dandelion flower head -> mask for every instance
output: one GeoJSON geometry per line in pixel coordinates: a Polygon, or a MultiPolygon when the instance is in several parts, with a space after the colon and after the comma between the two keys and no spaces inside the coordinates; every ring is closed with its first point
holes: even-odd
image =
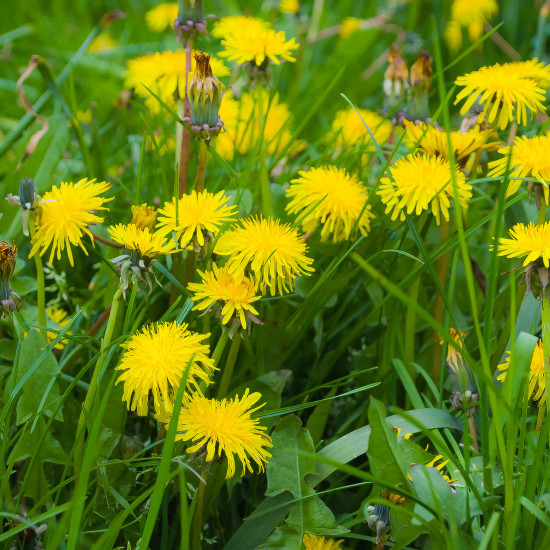
{"type": "MultiPolygon", "coordinates": [[[[530,365],[528,394],[533,400],[538,402],[539,407],[544,406],[546,402],[546,389],[544,369],[544,358],[543,343],[540,339],[535,346],[530,365]]],[[[504,363],[497,366],[500,373],[496,379],[504,383],[511,361],[511,353],[507,350],[507,356],[504,363]]]]}
{"type": "Polygon", "coordinates": [[[135,410],[139,416],[147,416],[149,393],[153,394],[155,409],[160,412],[168,410],[173,401],[189,362],[191,362],[186,382],[187,390],[199,391],[199,383],[210,384],[210,376],[215,368],[213,360],[208,356],[210,351],[208,344],[202,343],[210,334],[198,334],[187,329],[187,325],[168,322],[148,325],[138,332],[126,343],[121,345],[125,350],[120,363],[115,369],[123,371],[116,383],[124,382],[123,399],[127,404],[129,410],[135,410]]]}
{"type": "Polygon", "coordinates": [[[305,547],[305,550],[341,550],[342,539],[337,541],[331,538],[327,538],[311,534],[305,534],[303,537],[303,543],[305,547]]]}
{"type": "Polygon", "coordinates": [[[189,283],[188,288],[193,294],[192,301],[197,302],[193,309],[202,311],[219,306],[221,311],[222,324],[227,324],[234,318],[238,318],[243,329],[246,329],[247,312],[253,315],[259,314],[252,304],[261,298],[255,291],[256,286],[254,280],[248,277],[243,277],[238,280],[230,273],[227,265],[221,268],[214,263],[211,271],[204,272],[197,270],[202,283],[189,283]]]}
{"type": "Polygon", "coordinates": [[[505,256],[509,258],[520,258],[525,257],[523,264],[525,266],[542,258],[545,268],[550,267],[550,221],[540,225],[536,225],[532,222],[527,225],[520,223],[516,224],[509,232],[511,238],[500,238],[499,242],[498,255],[505,256]]]}
{"type": "Polygon", "coordinates": [[[259,32],[270,28],[270,23],[255,17],[242,15],[236,15],[223,17],[218,21],[214,25],[211,32],[212,36],[216,38],[224,38],[230,35],[239,35],[243,28],[247,28],[251,29],[255,32],[259,32]]]}
{"type": "Polygon", "coordinates": [[[229,267],[229,272],[239,280],[249,271],[252,273],[262,294],[266,294],[267,288],[273,296],[278,292],[281,295],[292,290],[296,277],[303,275],[310,275],[314,270],[311,266],[313,260],[307,256],[307,246],[297,229],[293,228],[288,224],[282,224],[278,219],[250,217],[240,221],[239,225],[223,234],[219,239],[215,249],[215,253],[224,256],[229,256],[227,263],[229,267]]]}
{"type": "Polygon", "coordinates": [[[152,30],[157,32],[161,32],[167,29],[174,29],[174,23],[178,15],[178,2],[164,2],[157,5],[152,9],[146,12],[145,17],[147,26],[152,30]]]}
{"type": "Polygon", "coordinates": [[[151,233],[154,228],[156,222],[156,218],[157,214],[155,208],[144,203],[140,205],[131,205],[132,218],[131,223],[135,225],[141,229],[148,228],[151,233]]]}
{"type": "Polygon", "coordinates": [[[342,22],[340,26],[340,31],[339,33],[341,38],[346,38],[350,37],[353,33],[361,28],[362,20],[358,18],[354,17],[346,17],[342,22]]]}
{"type": "Polygon", "coordinates": [[[127,225],[119,224],[115,226],[111,226],[108,231],[114,241],[123,245],[126,250],[137,252],[142,259],[151,260],[164,255],[172,254],[175,250],[175,245],[173,240],[166,243],[164,237],[158,234],[151,234],[148,227],[140,228],[131,223],[127,225]]]}
{"type": "Polygon", "coordinates": [[[42,210],[41,215],[36,225],[36,234],[33,240],[33,246],[29,255],[31,257],[38,252],[42,256],[51,247],[48,263],[52,263],[54,256],[59,260],[66,249],[70,264],[74,267],[74,261],[71,246],[80,246],[87,256],[87,252],[82,240],[85,233],[94,241],[88,228],[89,224],[102,222],[104,219],[91,211],[109,210],[103,205],[110,200],[99,195],[111,188],[110,184],[104,181],[98,182],[84,178],[75,184],[71,182],[61,182],[58,188],[55,184],[50,191],[46,192],[42,198],[41,205],[42,210]]]}
{"type": "MultiPolygon", "coordinates": [[[[405,220],[405,213],[419,215],[430,208],[439,226],[441,215],[448,221],[450,202],[454,195],[450,163],[446,158],[415,154],[400,158],[391,169],[392,178],[382,177],[378,193],[386,207],[385,214],[391,213],[391,219],[405,220]]],[[[467,208],[467,200],[471,198],[471,185],[465,183],[465,175],[456,168],[455,173],[457,190],[460,203],[463,208],[467,208]]]]}
{"type": "Polygon", "coordinates": [[[103,32],[94,38],[88,47],[87,53],[97,54],[101,54],[110,52],[117,48],[118,44],[117,40],[107,33],[103,32]]]}
{"type": "Polygon", "coordinates": [[[278,66],[282,60],[292,62],[296,61],[292,54],[299,46],[293,37],[288,42],[284,31],[276,31],[272,29],[260,29],[249,26],[240,29],[239,33],[225,35],[227,36],[222,39],[222,44],[225,48],[219,55],[226,58],[231,61],[235,61],[240,65],[247,63],[252,63],[259,67],[264,65],[267,59],[278,66]]]}
{"type": "Polygon", "coordinates": [[[321,226],[320,238],[323,242],[331,236],[334,243],[349,239],[353,228],[357,223],[357,231],[362,235],[366,235],[370,229],[370,220],[373,216],[371,206],[366,204],[368,197],[367,190],[357,177],[333,166],[326,166],[299,172],[299,178],[291,180],[291,184],[285,194],[290,201],[286,208],[289,214],[300,214],[303,230],[307,232],[314,230],[316,226],[321,226]]]}
{"type": "Polygon", "coordinates": [[[482,34],[484,23],[490,20],[498,11],[498,5],[497,0],[454,0],[451,9],[451,17],[446,32],[447,41],[452,51],[457,51],[462,44],[462,27],[467,28],[470,41],[474,42],[479,39],[482,34]]]}
{"type": "Polygon", "coordinates": [[[509,63],[502,65],[498,64],[482,67],[478,70],[457,78],[455,84],[464,88],[457,94],[455,105],[464,99],[466,99],[460,111],[462,116],[478,101],[482,104],[482,109],[477,120],[481,122],[485,116],[490,124],[494,123],[501,129],[505,129],[509,122],[516,120],[519,125],[525,124],[536,114],[547,110],[543,104],[545,100],[545,92],[541,85],[541,80],[534,77],[526,76],[526,63],[509,63]]]}
{"type": "Polygon", "coordinates": [[[297,14],[300,9],[299,0],[280,0],[279,5],[279,10],[281,13],[292,14],[297,14]]]}
{"type": "Polygon", "coordinates": [[[223,191],[213,194],[205,190],[198,193],[193,190],[191,194],[182,196],[176,203],[175,196],[171,202],[165,203],[164,207],[158,211],[157,226],[157,232],[164,237],[171,232],[175,232],[181,246],[185,247],[195,239],[197,244],[201,247],[205,244],[205,237],[215,236],[223,224],[233,222],[236,214],[236,207],[226,205],[230,198],[223,191]]]}
{"type": "Polygon", "coordinates": [[[523,181],[516,178],[534,177],[541,184],[546,204],[549,204],[550,159],[550,132],[542,136],[535,136],[531,138],[524,136],[516,137],[512,147],[503,147],[498,151],[503,157],[488,164],[490,171],[488,175],[495,177],[502,176],[509,165],[510,170],[510,178],[506,193],[507,198],[518,191],[523,181]]]}
{"type": "MultiPolygon", "coordinates": [[[[52,322],[47,324],[51,328],[63,329],[67,326],[70,320],[67,311],[59,307],[55,306],[46,309],[47,318],[52,322]]],[[[50,343],[59,335],[55,332],[51,331],[47,331],[47,343],[50,343]]],[[[68,341],[67,339],[62,339],[53,347],[56,349],[63,350],[68,341]]],[[[71,334],[70,331],[65,334],[71,334]]]]}
{"type": "Polygon", "coordinates": [[[334,143],[336,147],[340,147],[353,146],[359,144],[369,145],[368,150],[374,151],[370,136],[365,126],[365,122],[369,128],[378,144],[384,143],[390,138],[392,127],[391,122],[371,111],[364,109],[357,109],[359,116],[353,107],[346,108],[348,109],[338,111],[336,114],[327,137],[327,141],[334,143]]]}
{"type": "Polygon", "coordinates": [[[267,448],[273,447],[271,439],[267,434],[265,427],[260,425],[257,419],[252,418],[252,414],[264,405],[254,406],[262,397],[258,392],[250,393],[247,388],[241,398],[237,396],[232,399],[208,399],[197,393],[185,399],[178,419],[176,440],[191,441],[191,446],[187,448],[187,453],[194,453],[206,446],[206,462],[211,462],[216,457],[226,457],[228,465],[226,479],[233,477],[236,469],[235,454],[242,464],[241,478],[248,471],[253,472],[252,462],[256,463],[259,472],[263,472],[271,455],[267,448]]]}

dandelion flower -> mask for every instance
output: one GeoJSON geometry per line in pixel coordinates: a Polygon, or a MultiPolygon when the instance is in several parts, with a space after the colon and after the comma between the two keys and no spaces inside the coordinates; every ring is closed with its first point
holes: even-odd
{"type": "Polygon", "coordinates": [[[356,230],[365,236],[370,230],[370,220],[373,216],[370,205],[366,206],[368,195],[365,187],[356,176],[333,166],[327,166],[299,172],[299,178],[293,180],[285,195],[291,200],[286,208],[290,215],[300,213],[299,218],[302,224],[303,230],[307,232],[312,231],[319,225],[321,226],[321,240],[326,241],[331,234],[334,243],[349,239],[353,228],[357,224],[356,230]]]}
{"type": "Polygon", "coordinates": [[[145,17],[147,26],[152,30],[157,32],[161,32],[167,29],[173,29],[175,20],[178,15],[178,2],[164,2],[159,4],[152,9],[146,12],[145,17]]]}
{"type": "Polygon", "coordinates": [[[229,34],[222,40],[222,44],[225,48],[219,55],[227,58],[231,61],[235,60],[240,65],[246,63],[252,63],[259,67],[264,65],[266,59],[277,65],[283,60],[294,62],[296,58],[292,57],[292,52],[299,47],[294,38],[287,41],[286,36],[284,31],[276,31],[272,29],[259,29],[252,26],[245,26],[237,33],[233,34],[229,34]]]}
{"type": "Polygon", "coordinates": [[[524,266],[541,259],[546,268],[550,267],[550,221],[540,225],[536,225],[531,222],[527,226],[522,223],[516,224],[509,232],[511,238],[500,238],[499,242],[498,255],[505,256],[509,258],[517,258],[526,257],[523,263],[524,266]]]}
{"type": "Polygon", "coordinates": [[[341,550],[341,546],[343,539],[337,541],[331,538],[324,539],[324,537],[311,534],[305,534],[303,537],[303,543],[306,550],[341,550]]]}
{"type": "MultiPolygon", "coordinates": [[[[541,407],[545,405],[546,401],[544,361],[543,341],[539,340],[534,349],[530,365],[528,394],[533,400],[538,402],[538,406],[541,407]]],[[[497,367],[501,373],[497,376],[497,380],[504,382],[510,365],[511,357],[510,351],[507,351],[508,356],[506,357],[505,362],[497,367]]]]}
{"type": "Polygon", "coordinates": [[[145,203],[141,205],[132,205],[131,208],[132,214],[132,218],[131,223],[141,229],[148,228],[150,233],[153,231],[156,221],[157,214],[155,208],[147,205],[145,203]]]}
{"type": "MultiPolygon", "coordinates": [[[[466,132],[456,131],[450,131],[450,140],[456,162],[463,168],[473,153],[480,153],[484,151],[493,151],[498,149],[502,145],[502,141],[489,141],[497,136],[496,132],[492,129],[482,130],[475,128],[466,132]]],[[[415,124],[407,120],[403,120],[407,135],[405,139],[409,146],[417,145],[422,151],[429,155],[435,156],[439,156],[449,159],[449,146],[446,132],[435,128],[432,126],[426,127],[426,123],[422,122],[415,124]]]]}
{"type": "MultiPolygon", "coordinates": [[[[446,364],[451,372],[457,375],[464,369],[464,361],[461,353],[451,345],[448,345],[447,349],[446,364]]],[[[456,343],[461,350],[462,348],[462,342],[468,331],[459,331],[451,327],[448,330],[450,336],[456,343]]],[[[440,336],[440,345],[444,344],[444,339],[440,336]]]]}
{"type": "Polygon", "coordinates": [[[466,98],[465,102],[460,111],[461,115],[465,115],[477,100],[482,104],[482,110],[477,119],[481,122],[485,116],[489,123],[494,123],[501,129],[505,129],[509,122],[516,120],[519,125],[528,123],[528,110],[531,118],[535,114],[545,111],[545,92],[539,80],[525,76],[525,64],[518,65],[514,63],[510,63],[503,65],[498,64],[482,67],[478,70],[457,78],[455,84],[465,87],[456,96],[455,104],[466,98]]]}
{"type": "Polygon", "coordinates": [[[240,221],[240,225],[222,235],[218,241],[214,252],[223,256],[229,256],[228,260],[229,272],[239,280],[244,277],[247,270],[251,271],[263,295],[269,287],[271,295],[275,295],[277,291],[281,295],[292,290],[296,277],[303,275],[310,275],[314,270],[311,266],[313,260],[307,256],[307,246],[296,229],[287,224],[281,224],[278,220],[250,217],[240,221]]]}
{"type": "Polygon", "coordinates": [[[223,17],[214,24],[211,33],[215,38],[224,38],[230,35],[239,35],[242,31],[243,28],[251,29],[255,32],[259,32],[270,28],[270,24],[267,22],[255,17],[249,16],[237,15],[223,17]]]}
{"type": "Polygon", "coordinates": [[[273,445],[271,439],[266,433],[266,428],[260,425],[258,420],[250,416],[264,405],[253,407],[262,396],[259,392],[250,393],[247,388],[241,399],[237,396],[233,399],[208,399],[197,393],[186,399],[178,419],[176,440],[191,441],[191,446],[187,448],[187,453],[193,453],[206,446],[206,462],[211,462],[216,457],[226,457],[228,465],[226,479],[235,476],[235,454],[243,465],[241,477],[249,470],[253,474],[252,462],[256,463],[259,472],[263,472],[271,455],[267,449],[273,445]]]}
{"type": "MultiPolygon", "coordinates": [[[[66,327],[70,320],[67,312],[63,309],[55,306],[46,309],[46,313],[51,323],[47,323],[49,327],[62,329],[66,327]]],[[[47,331],[47,344],[51,343],[58,335],[57,332],[47,331]]],[[[68,341],[67,339],[62,339],[53,347],[56,349],[63,350],[68,341]]],[[[71,332],[67,332],[66,334],[71,334],[71,332]]]]}
{"type": "Polygon", "coordinates": [[[467,27],[470,41],[474,42],[479,39],[483,31],[483,26],[485,22],[490,20],[498,11],[498,5],[497,0],[454,0],[451,10],[451,19],[448,25],[452,25],[453,29],[446,34],[449,45],[453,51],[457,51],[462,44],[462,34],[461,27],[467,27]]]}
{"type": "Polygon", "coordinates": [[[279,12],[287,14],[297,14],[300,9],[299,0],[280,0],[279,7],[279,12]]]}
{"type": "Polygon", "coordinates": [[[115,226],[111,226],[108,231],[114,241],[123,245],[126,250],[136,252],[140,258],[149,261],[161,256],[175,252],[175,245],[173,241],[166,243],[164,237],[158,234],[151,234],[148,227],[141,228],[131,223],[127,225],[119,224],[115,226]]]}
{"type": "Polygon", "coordinates": [[[121,345],[125,350],[120,363],[115,369],[124,371],[116,382],[124,382],[123,399],[127,404],[129,410],[135,410],[139,416],[147,416],[149,393],[153,393],[154,405],[157,411],[164,412],[170,408],[183,376],[190,363],[185,389],[199,391],[199,383],[210,384],[210,376],[216,368],[212,359],[208,357],[210,349],[208,345],[201,342],[210,336],[189,331],[186,324],[174,323],[151,324],[133,335],[129,342],[121,345]]]}
{"type": "Polygon", "coordinates": [[[194,240],[201,248],[205,243],[205,235],[209,241],[217,234],[222,224],[235,221],[236,207],[226,205],[230,198],[222,191],[214,194],[204,190],[199,193],[193,192],[189,195],[182,196],[177,202],[177,209],[175,197],[171,202],[165,203],[164,208],[158,210],[157,232],[164,236],[171,232],[175,232],[181,246],[184,247],[194,240]]]}
{"type": "Polygon", "coordinates": [[[350,37],[353,33],[361,28],[362,20],[358,18],[354,17],[348,17],[343,20],[341,24],[339,33],[341,38],[346,38],[350,37]]]}
{"type": "Polygon", "coordinates": [[[193,294],[192,301],[197,302],[193,309],[202,311],[214,308],[221,308],[221,314],[222,324],[227,324],[233,319],[239,319],[243,329],[246,329],[246,317],[258,315],[258,311],[251,304],[262,297],[256,295],[254,279],[245,276],[238,281],[230,273],[227,265],[219,269],[214,262],[211,271],[203,272],[199,270],[197,271],[202,280],[202,283],[189,283],[188,288],[193,294]]]}
{"type": "MultiPolygon", "coordinates": [[[[160,112],[160,104],[151,94],[147,88],[153,91],[168,105],[172,108],[176,107],[174,96],[184,99],[185,93],[186,63],[186,53],[184,49],[174,51],[157,52],[152,55],[146,55],[135,58],[128,61],[125,76],[125,87],[134,88],[137,95],[146,99],[145,103],[151,112],[156,113],[160,112]]],[[[219,59],[211,58],[210,62],[213,73],[220,77],[229,76],[229,70],[219,59]]],[[[191,64],[191,71],[195,72],[197,66],[193,55],[201,53],[193,50],[191,64]]]]}
{"type": "Polygon", "coordinates": [[[512,66],[517,73],[524,78],[527,78],[535,81],[540,86],[545,89],[550,87],[550,65],[545,65],[544,62],[538,60],[538,58],[534,58],[529,60],[507,63],[503,65],[505,67],[512,66]]]}
{"type": "Polygon", "coordinates": [[[73,256],[71,246],[80,246],[87,256],[87,252],[82,242],[82,237],[86,234],[94,241],[88,228],[89,224],[102,222],[104,218],[90,212],[102,210],[109,210],[103,205],[110,200],[99,196],[102,193],[110,189],[110,184],[106,182],[98,182],[84,178],[75,184],[71,182],[61,182],[58,188],[55,184],[51,191],[46,192],[42,199],[42,213],[36,225],[36,234],[33,240],[33,246],[29,255],[31,257],[38,252],[42,256],[51,247],[48,263],[51,264],[55,254],[57,260],[61,259],[61,253],[66,250],[70,264],[74,266],[73,256]]]}
{"type": "MultiPolygon", "coordinates": [[[[391,213],[391,219],[405,220],[405,213],[420,215],[422,211],[430,208],[439,226],[441,213],[448,222],[450,201],[453,197],[453,186],[451,172],[451,166],[448,160],[441,157],[432,157],[425,155],[409,155],[398,160],[391,170],[392,180],[387,177],[382,178],[378,193],[386,207],[385,214],[391,213]]],[[[463,208],[467,208],[467,200],[471,198],[471,185],[465,183],[465,178],[463,173],[457,169],[455,173],[457,190],[460,203],[463,208]]]]}
{"type": "Polygon", "coordinates": [[[363,109],[357,109],[360,115],[351,107],[337,112],[327,137],[327,141],[334,143],[336,147],[340,147],[353,146],[359,144],[368,146],[368,151],[373,152],[374,148],[364,123],[368,126],[378,144],[385,143],[389,138],[391,134],[392,126],[390,121],[386,120],[374,112],[363,109]]]}
{"type": "Polygon", "coordinates": [[[92,40],[87,49],[87,53],[97,54],[101,54],[110,52],[116,49],[118,45],[117,40],[113,38],[110,34],[106,33],[101,33],[92,40]]]}
{"type": "Polygon", "coordinates": [[[426,464],[426,467],[434,468],[441,474],[445,481],[449,484],[457,481],[457,479],[452,479],[442,471],[449,462],[449,459],[443,461],[437,464],[443,457],[443,455],[436,455],[431,461],[426,464]]]}
{"type": "MultiPolygon", "coordinates": [[[[504,174],[509,165],[510,171],[510,178],[506,193],[506,198],[519,191],[522,181],[516,178],[532,177],[537,179],[543,189],[545,201],[549,204],[550,159],[550,158],[550,132],[542,136],[535,136],[531,138],[524,136],[515,138],[513,147],[502,147],[498,152],[504,156],[499,159],[489,163],[489,176],[498,177],[504,174]]],[[[527,184],[532,186],[532,181],[527,184]]]]}

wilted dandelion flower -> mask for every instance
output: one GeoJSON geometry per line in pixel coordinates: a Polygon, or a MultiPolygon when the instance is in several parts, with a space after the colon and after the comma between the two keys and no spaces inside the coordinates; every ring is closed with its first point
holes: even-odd
{"type": "Polygon", "coordinates": [[[129,342],[121,345],[125,350],[120,363],[115,369],[124,371],[116,381],[124,383],[123,399],[127,404],[129,411],[135,410],[139,416],[147,416],[149,393],[153,394],[155,409],[161,413],[166,411],[171,407],[183,376],[191,360],[186,383],[187,390],[199,391],[199,383],[210,384],[210,376],[215,368],[213,360],[208,357],[210,350],[208,345],[201,342],[210,336],[187,331],[187,324],[167,323],[148,325],[133,335],[129,342]]]}
{"type": "MultiPolygon", "coordinates": [[[[380,189],[378,193],[386,207],[385,214],[391,213],[391,219],[405,220],[405,213],[419,215],[425,210],[431,210],[439,226],[441,214],[448,222],[450,201],[454,197],[450,162],[442,157],[432,157],[425,155],[409,155],[398,160],[391,169],[392,179],[384,176],[381,180],[380,189]]],[[[465,183],[465,178],[463,173],[457,169],[455,173],[457,190],[460,203],[463,208],[467,208],[467,200],[471,198],[471,185],[465,183]]]]}
{"type": "Polygon", "coordinates": [[[131,224],[132,224],[139,228],[139,229],[148,228],[150,233],[152,233],[155,225],[156,221],[157,214],[155,208],[145,203],[141,205],[131,205],[132,217],[131,224]]]}
{"type": "Polygon", "coordinates": [[[287,41],[286,36],[284,31],[276,31],[272,29],[263,29],[252,26],[245,26],[240,29],[238,33],[226,35],[222,40],[222,44],[225,48],[219,55],[227,58],[232,61],[234,60],[239,64],[250,63],[259,67],[264,66],[267,59],[278,66],[282,60],[292,62],[296,61],[291,52],[299,47],[294,38],[287,41]]]}
{"type": "Polygon", "coordinates": [[[240,221],[239,225],[221,236],[215,248],[215,253],[224,256],[229,256],[227,263],[230,273],[239,280],[251,271],[263,295],[269,289],[272,296],[278,292],[281,295],[292,290],[296,277],[303,275],[310,275],[314,270],[311,266],[313,260],[307,256],[307,246],[297,230],[288,224],[282,224],[276,219],[250,217],[240,221]]]}
{"type": "Polygon", "coordinates": [[[324,539],[324,537],[311,534],[305,534],[302,541],[305,547],[305,550],[341,550],[341,546],[343,539],[338,541],[331,538],[324,539]]]}
{"type": "Polygon", "coordinates": [[[490,20],[492,16],[498,12],[498,4],[496,0],[454,0],[451,9],[451,19],[445,33],[447,41],[451,50],[457,51],[462,44],[462,27],[467,27],[470,41],[475,42],[481,35],[483,31],[483,26],[485,22],[490,20]]]}
{"type": "Polygon", "coordinates": [[[219,269],[214,262],[211,271],[197,271],[202,281],[201,283],[189,283],[188,288],[193,294],[191,300],[198,303],[192,309],[201,311],[212,309],[219,309],[222,324],[227,324],[233,319],[239,319],[242,327],[246,330],[246,319],[259,322],[255,315],[259,314],[252,304],[261,298],[255,291],[256,284],[252,278],[244,277],[238,280],[230,273],[227,265],[219,269]]]}
{"type": "Polygon", "coordinates": [[[235,221],[236,207],[226,205],[230,198],[222,191],[214,194],[204,190],[199,193],[193,190],[191,194],[182,196],[177,202],[177,209],[175,197],[171,202],[165,203],[164,208],[158,210],[157,227],[157,232],[164,237],[171,232],[175,232],[181,246],[184,247],[193,242],[200,247],[204,246],[205,242],[212,239],[217,234],[222,224],[235,221]]]}
{"type": "MultiPolygon", "coordinates": [[[[500,159],[490,162],[488,166],[490,170],[488,175],[495,177],[501,176],[505,173],[508,166],[510,170],[509,174],[511,179],[509,180],[506,192],[506,198],[517,192],[522,184],[521,180],[512,178],[520,178],[531,177],[536,178],[543,190],[545,202],[549,205],[550,158],[550,133],[542,136],[535,136],[531,138],[524,136],[515,138],[513,147],[502,147],[498,152],[503,155],[500,159]]],[[[534,182],[527,182],[528,189],[531,191],[534,182]]],[[[540,209],[540,198],[537,196],[537,205],[540,209]]]]}
{"type": "MultiPolygon", "coordinates": [[[[271,455],[267,449],[273,445],[271,439],[266,433],[266,428],[260,425],[258,420],[250,416],[264,405],[253,407],[262,396],[259,392],[250,393],[247,388],[241,398],[237,397],[230,399],[207,399],[199,393],[186,397],[178,419],[176,440],[191,441],[191,446],[187,448],[187,453],[195,453],[205,446],[207,463],[217,458],[227,457],[227,466],[226,480],[235,475],[235,454],[242,464],[241,478],[248,471],[253,472],[252,462],[256,463],[259,472],[263,472],[271,455]]],[[[169,417],[163,416],[167,423],[169,417]]]]}
{"type": "Polygon", "coordinates": [[[14,271],[16,263],[17,249],[15,242],[13,242],[13,246],[4,241],[0,241],[0,320],[4,314],[10,316],[17,306],[18,310],[21,305],[21,298],[14,292],[10,289],[10,279],[14,271]]]}
{"type": "Polygon", "coordinates": [[[257,32],[270,28],[270,23],[255,17],[242,15],[236,15],[223,17],[218,21],[214,23],[211,33],[215,38],[224,38],[230,35],[238,34],[239,35],[243,28],[251,29],[257,32]]]}
{"type": "MultiPolygon", "coordinates": [[[[543,342],[540,339],[535,346],[530,365],[528,394],[533,400],[538,402],[538,406],[541,407],[545,405],[546,401],[544,362],[543,342]]],[[[504,382],[511,362],[511,352],[507,351],[507,356],[503,364],[499,364],[497,368],[502,373],[497,376],[497,380],[504,382]]]]}
{"type": "Polygon", "coordinates": [[[388,60],[389,63],[384,75],[383,88],[386,98],[385,106],[388,111],[396,106],[403,98],[408,87],[408,77],[409,75],[407,63],[399,50],[393,45],[389,51],[388,60]]]}
{"type": "Polygon", "coordinates": [[[456,85],[465,87],[456,96],[455,104],[466,98],[465,102],[460,111],[461,115],[466,114],[471,107],[478,101],[482,104],[482,110],[478,118],[481,122],[485,116],[490,124],[494,122],[500,129],[505,129],[509,122],[516,120],[519,125],[528,123],[528,110],[531,118],[535,114],[547,110],[543,104],[545,100],[545,92],[541,85],[540,81],[535,78],[526,76],[526,71],[529,67],[524,64],[519,65],[512,63],[502,65],[498,64],[482,67],[478,70],[459,77],[455,81],[456,85]]]}
{"type": "MultiPolygon", "coordinates": [[[[463,132],[458,130],[450,132],[450,140],[456,162],[462,167],[464,167],[472,154],[487,151],[493,151],[498,149],[502,145],[502,141],[489,141],[497,137],[496,132],[492,129],[482,130],[476,128],[463,132]]],[[[446,132],[438,129],[432,126],[427,127],[424,122],[415,124],[407,120],[403,120],[407,135],[405,140],[409,146],[417,145],[423,151],[429,155],[436,156],[440,156],[449,159],[449,146],[446,132]]]]}
{"type": "Polygon", "coordinates": [[[356,176],[333,166],[327,166],[299,172],[299,178],[291,180],[291,184],[285,194],[290,201],[286,208],[289,214],[298,214],[305,232],[313,231],[317,226],[321,226],[321,240],[325,241],[331,236],[334,243],[349,239],[353,228],[357,224],[356,231],[365,236],[370,231],[370,220],[373,216],[371,206],[366,204],[368,197],[366,187],[360,182],[356,176]]]}
{"type": "Polygon", "coordinates": [[[371,139],[363,122],[364,121],[368,126],[378,144],[382,144],[386,142],[391,134],[392,127],[391,122],[371,111],[364,109],[357,109],[359,116],[353,107],[348,108],[337,112],[334,119],[327,137],[327,141],[335,144],[336,147],[354,146],[359,144],[368,146],[367,151],[374,151],[371,139]]]}
{"type": "MultiPolygon", "coordinates": [[[[170,107],[175,108],[175,97],[183,99],[185,95],[186,61],[186,54],[184,50],[157,52],[152,55],[146,55],[128,60],[124,86],[128,88],[134,88],[137,95],[146,99],[145,103],[152,113],[160,112],[161,108],[159,103],[150,93],[147,88],[153,91],[170,107]]],[[[219,59],[211,58],[210,62],[212,70],[218,77],[229,76],[229,70],[219,59]]],[[[191,71],[196,71],[196,62],[193,56],[201,52],[192,51],[191,71]]]]}
{"type": "Polygon", "coordinates": [[[92,213],[93,211],[109,209],[102,205],[111,200],[98,196],[110,188],[110,184],[106,182],[98,182],[84,178],[75,184],[71,182],[61,182],[58,188],[55,184],[51,191],[46,192],[42,199],[42,211],[36,223],[36,232],[29,258],[38,252],[42,256],[51,247],[48,263],[51,264],[54,256],[59,260],[62,252],[66,250],[70,264],[74,265],[73,256],[71,246],[80,246],[87,256],[87,252],[82,242],[82,238],[86,233],[93,240],[92,236],[88,229],[89,224],[102,222],[104,218],[92,213]]]}
{"type": "Polygon", "coordinates": [[[509,258],[520,258],[525,257],[523,264],[525,266],[540,259],[546,268],[550,267],[550,221],[540,225],[536,225],[531,222],[527,226],[522,223],[515,224],[509,232],[511,238],[499,238],[498,256],[505,256],[509,258]]]}
{"type": "Polygon", "coordinates": [[[174,23],[178,15],[178,2],[164,2],[159,4],[152,9],[146,12],[145,17],[147,26],[154,31],[161,32],[167,29],[174,29],[174,23]]]}

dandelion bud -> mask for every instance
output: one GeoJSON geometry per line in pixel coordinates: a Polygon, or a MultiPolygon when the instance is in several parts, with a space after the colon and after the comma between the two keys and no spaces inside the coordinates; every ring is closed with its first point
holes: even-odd
{"type": "Polygon", "coordinates": [[[13,243],[13,247],[4,241],[0,241],[0,318],[5,315],[9,316],[17,307],[18,311],[21,305],[21,300],[19,296],[10,289],[10,279],[15,269],[17,249],[15,242],[13,243]]]}
{"type": "Polygon", "coordinates": [[[216,135],[221,131],[223,124],[219,116],[219,110],[222,98],[222,87],[220,82],[217,77],[213,75],[210,63],[210,56],[206,54],[201,53],[195,55],[196,65],[195,73],[189,83],[188,92],[191,114],[191,129],[197,137],[207,140],[216,135]]]}
{"type": "Polygon", "coordinates": [[[429,117],[429,106],[428,101],[429,83],[429,79],[432,73],[432,65],[433,59],[429,52],[423,50],[416,62],[412,66],[410,72],[410,83],[412,90],[410,99],[409,112],[410,117],[414,120],[422,120],[429,117]]]}
{"type": "Polygon", "coordinates": [[[385,107],[388,111],[392,109],[404,99],[408,84],[408,69],[406,60],[401,55],[398,49],[392,46],[389,55],[389,65],[384,76],[383,88],[386,96],[385,103],[385,107]]]}
{"type": "Polygon", "coordinates": [[[40,197],[37,193],[37,188],[33,178],[23,178],[20,183],[19,188],[19,195],[15,196],[9,193],[6,198],[11,206],[21,206],[21,214],[23,233],[27,236],[29,235],[28,226],[28,221],[32,210],[37,209],[40,203],[40,197]]]}
{"type": "Polygon", "coordinates": [[[131,205],[132,217],[131,224],[135,225],[140,229],[148,228],[150,233],[152,234],[156,221],[157,214],[154,207],[148,206],[146,203],[141,205],[131,205]]]}
{"type": "Polygon", "coordinates": [[[205,32],[206,30],[203,0],[178,0],[178,16],[174,24],[178,37],[188,37],[199,32],[205,32]]]}
{"type": "MultiPolygon", "coordinates": [[[[464,392],[470,395],[476,394],[477,390],[473,382],[473,377],[467,364],[464,360],[459,350],[448,344],[446,359],[446,365],[451,377],[453,388],[453,396],[451,399],[453,406],[458,409],[462,409],[464,402],[462,398],[464,392]]],[[[458,331],[450,326],[448,333],[462,351],[462,340],[467,335],[466,331],[458,331]]],[[[443,339],[441,339],[439,344],[443,344],[443,339]]]]}

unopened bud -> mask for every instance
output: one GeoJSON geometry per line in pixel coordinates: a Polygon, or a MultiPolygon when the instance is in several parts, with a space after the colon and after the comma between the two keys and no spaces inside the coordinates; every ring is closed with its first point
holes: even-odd
{"type": "Polygon", "coordinates": [[[132,218],[131,223],[141,229],[148,228],[150,233],[152,234],[156,222],[157,214],[154,207],[148,206],[146,203],[141,205],[132,205],[131,208],[132,214],[132,218]]]}

